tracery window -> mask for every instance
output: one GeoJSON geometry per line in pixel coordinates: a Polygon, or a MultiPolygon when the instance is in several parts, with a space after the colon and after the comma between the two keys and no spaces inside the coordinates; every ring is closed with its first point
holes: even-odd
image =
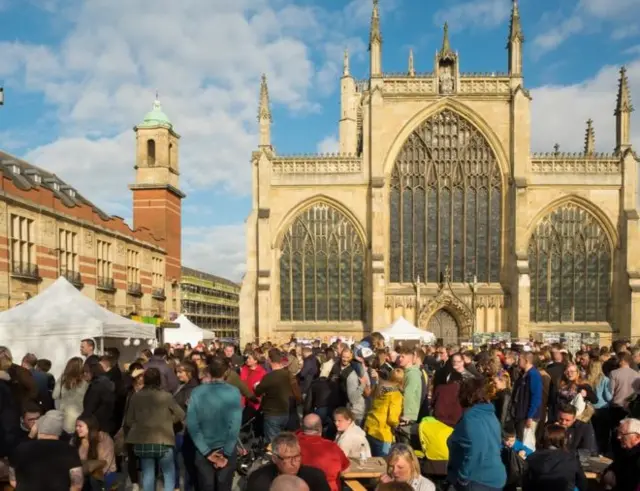
{"type": "Polygon", "coordinates": [[[608,317],[608,304],[610,295],[612,258],[610,244],[604,229],[589,212],[573,203],[569,203],[553,211],[540,221],[529,242],[530,300],[530,319],[534,322],[606,322],[608,317]]]}
{"type": "Polygon", "coordinates": [[[317,203],[304,210],[294,221],[286,233],[281,246],[280,265],[280,303],[281,321],[350,321],[363,319],[363,301],[364,249],[362,241],[351,221],[340,211],[325,203],[317,203]]]}
{"type": "Polygon", "coordinates": [[[498,282],[500,277],[502,224],[502,183],[500,170],[496,157],[484,136],[465,118],[449,110],[444,110],[430,118],[414,131],[405,143],[397,159],[392,173],[390,187],[390,282],[415,282],[420,276],[420,281],[439,282],[448,266],[453,282],[469,281],[476,275],[479,282],[498,282]]]}

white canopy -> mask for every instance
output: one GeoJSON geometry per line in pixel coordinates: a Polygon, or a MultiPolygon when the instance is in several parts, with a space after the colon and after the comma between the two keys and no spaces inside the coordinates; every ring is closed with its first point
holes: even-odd
{"type": "Polygon", "coordinates": [[[88,338],[133,338],[151,340],[156,339],[155,326],[136,322],[116,314],[104,308],[82,293],[64,278],[61,277],[39,294],[11,309],[0,313],[0,344],[11,348],[15,363],[20,363],[21,357],[27,352],[33,352],[39,357],[50,359],[53,365],[52,371],[55,375],[71,356],[79,356],[79,341],[88,338]]]}
{"type": "Polygon", "coordinates": [[[392,325],[379,331],[385,339],[386,341],[393,340],[419,340],[426,343],[436,342],[436,336],[432,333],[418,328],[408,321],[401,315],[392,325]]]}
{"type": "Polygon", "coordinates": [[[193,346],[206,339],[213,339],[214,334],[197,326],[182,313],[174,322],[179,324],[181,326],[176,329],[164,329],[164,342],[175,344],[177,343],[184,344],[189,343],[193,346]]]}

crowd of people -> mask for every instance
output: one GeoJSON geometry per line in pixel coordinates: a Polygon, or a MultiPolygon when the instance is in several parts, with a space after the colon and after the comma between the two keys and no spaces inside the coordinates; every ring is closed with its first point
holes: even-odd
{"type": "Polygon", "coordinates": [[[507,490],[586,491],[591,486],[584,469],[592,456],[606,456],[611,464],[599,473],[599,489],[640,491],[640,347],[616,340],[611,347],[587,346],[572,354],[562,345],[500,343],[471,350],[455,346],[424,346],[406,342],[390,346],[375,332],[356,344],[303,342],[248,344],[242,352],[232,344],[169,345],[141,350],[136,360],[121,360],[118,348],[108,348],[99,356],[91,339],[81,341],[79,356],[70,359],[58,379],[49,373],[51,362],[29,353],[17,365],[9,347],[0,347],[0,483],[19,491],[124,489],[125,483],[135,490],[154,491],[160,480],[164,490],[229,491],[238,487],[244,491],[342,491],[344,471],[373,457],[386,461],[386,473],[363,485],[381,491],[490,491],[507,490]],[[249,455],[241,434],[249,435],[266,453],[253,461],[247,476],[238,480],[239,463],[249,455]]]}

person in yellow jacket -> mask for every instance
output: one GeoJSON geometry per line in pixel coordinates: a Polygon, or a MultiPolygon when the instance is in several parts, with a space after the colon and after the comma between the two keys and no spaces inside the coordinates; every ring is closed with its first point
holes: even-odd
{"type": "Polygon", "coordinates": [[[425,458],[423,470],[426,475],[433,476],[446,476],[449,457],[449,453],[447,441],[453,431],[453,428],[432,417],[424,417],[419,425],[419,436],[423,453],[425,458]]]}
{"type": "Polygon", "coordinates": [[[371,449],[372,457],[383,457],[387,456],[394,441],[394,430],[399,425],[403,407],[403,396],[401,391],[404,381],[404,370],[395,368],[391,373],[388,380],[381,380],[375,390],[372,405],[366,418],[364,427],[371,449]]]}

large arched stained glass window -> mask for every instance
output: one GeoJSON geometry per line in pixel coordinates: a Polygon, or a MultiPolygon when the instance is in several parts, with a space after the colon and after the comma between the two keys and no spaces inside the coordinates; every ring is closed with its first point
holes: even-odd
{"type": "Polygon", "coordinates": [[[350,321],[363,319],[363,285],[364,249],[362,241],[353,224],[342,212],[325,203],[318,203],[304,210],[294,221],[286,233],[282,242],[280,260],[280,303],[281,321],[350,321]]]}
{"type": "Polygon", "coordinates": [[[470,281],[475,275],[480,282],[496,282],[500,279],[502,223],[502,178],[497,160],[485,137],[465,118],[449,110],[444,110],[430,118],[414,131],[405,143],[395,163],[390,184],[390,282],[415,282],[420,276],[420,281],[440,282],[447,268],[454,282],[470,281]]]}
{"type": "Polygon", "coordinates": [[[529,242],[530,300],[530,319],[534,322],[606,322],[608,318],[608,305],[610,294],[612,259],[610,243],[604,230],[589,212],[573,203],[569,203],[553,211],[539,222],[529,242]]]}

